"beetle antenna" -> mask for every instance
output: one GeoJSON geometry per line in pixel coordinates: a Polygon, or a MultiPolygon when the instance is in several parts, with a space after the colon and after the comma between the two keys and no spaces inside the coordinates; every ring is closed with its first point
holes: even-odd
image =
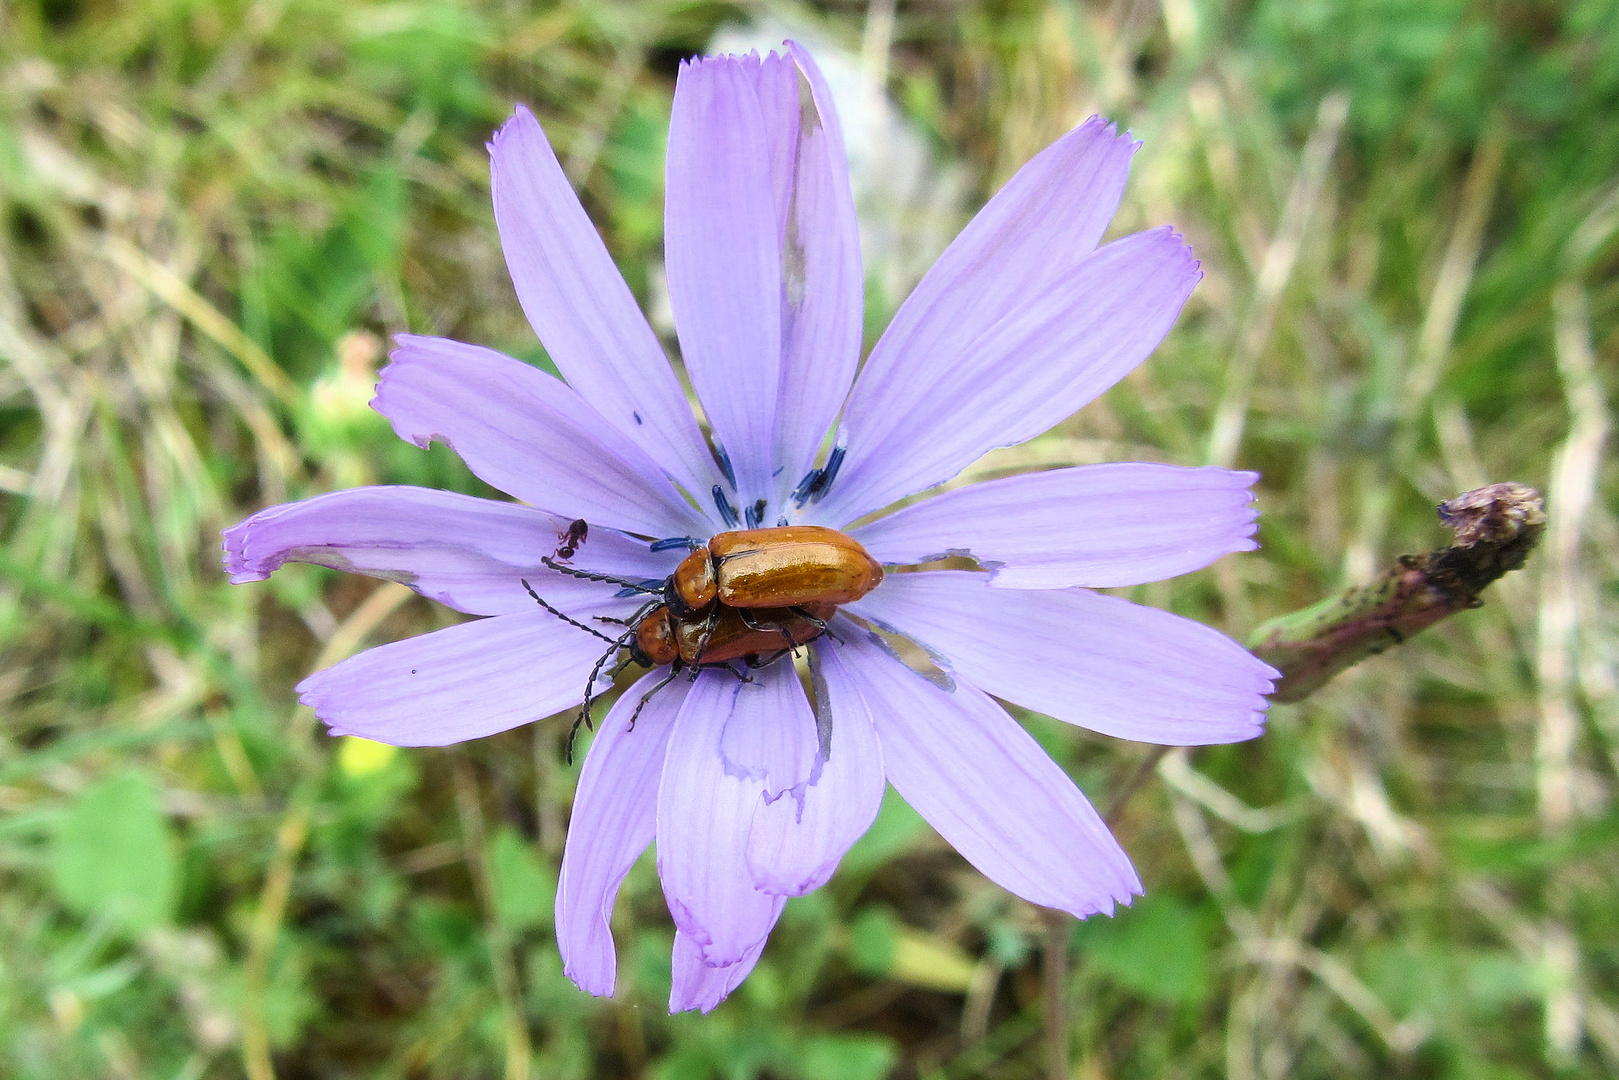
{"type": "Polygon", "coordinates": [[[584,725],[594,730],[590,714],[594,699],[594,688],[604,666],[621,648],[625,647],[634,634],[633,628],[617,640],[610,639],[613,646],[599,658],[589,676],[583,701],[580,709],[569,732],[565,753],[566,760],[571,766],[573,759],[573,746],[579,727],[584,725]]]}
{"type": "Polygon", "coordinates": [[[584,702],[580,707],[580,715],[573,717],[573,727],[568,728],[568,747],[563,753],[569,764],[573,764],[573,742],[580,734],[580,723],[594,731],[597,725],[591,722],[591,704],[593,704],[593,692],[596,688],[596,677],[601,674],[602,667],[607,661],[607,657],[614,656],[623,645],[621,641],[614,641],[614,648],[607,649],[591,671],[591,678],[584,685],[584,702]]]}
{"type": "Polygon", "coordinates": [[[560,564],[550,557],[542,557],[540,561],[549,568],[569,576],[591,581],[616,584],[641,593],[652,593],[658,590],[646,586],[643,582],[635,581],[610,575],[592,573],[560,564]]]}
{"type": "Polygon", "coordinates": [[[582,722],[582,716],[575,719],[570,728],[567,738],[565,750],[565,760],[567,764],[573,765],[573,750],[578,730],[582,722]]]}
{"type": "Polygon", "coordinates": [[[616,643],[614,639],[586,624],[573,619],[545,601],[537,594],[526,579],[520,579],[521,583],[530,596],[543,608],[561,620],[575,627],[585,631],[605,641],[616,643]]]}

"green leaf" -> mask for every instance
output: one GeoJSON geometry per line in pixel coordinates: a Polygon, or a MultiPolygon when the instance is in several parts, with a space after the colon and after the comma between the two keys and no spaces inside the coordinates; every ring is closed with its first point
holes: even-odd
{"type": "Polygon", "coordinates": [[[522,837],[511,828],[500,828],[489,845],[488,858],[493,884],[494,902],[498,915],[508,929],[518,931],[547,926],[552,920],[557,882],[550,870],[538,860],[522,837]]]}
{"type": "Polygon", "coordinates": [[[55,838],[51,862],[53,886],[64,903],[82,913],[104,915],[131,931],[145,930],[171,918],[177,894],[177,866],[172,837],[160,806],[156,787],[145,773],[131,771],[108,777],[81,793],[70,808],[55,838]]]}
{"type": "Polygon", "coordinates": [[[869,977],[878,978],[886,976],[892,969],[896,952],[899,927],[893,913],[881,908],[869,908],[859,913],[849,926],[850,942],[850,963],[856,971],[869,977]]]}
{"type": "Polygon", "coordinates": [[[898,1061],[898,1051],[892,1040],[879,1036],[823,1036],[807,1040],[802,1049],[800,1075],[806,1080],[880,1080],[891,1073],[898,1061]]]}
{"type": "Polygon", "coordinates": [[[1196,1003],[1207,997],[1210,989],[1209,956],[1211,945],[1206,928],[1195,911],[1171,894],[1159,894],[1138,900],[1132,908],[1121,908],[1113,919],[1094,917],[1081,923],[1074,932],[1087,961],[1118,984],[1146,998],[1172,1003],[1196,1003]]]}

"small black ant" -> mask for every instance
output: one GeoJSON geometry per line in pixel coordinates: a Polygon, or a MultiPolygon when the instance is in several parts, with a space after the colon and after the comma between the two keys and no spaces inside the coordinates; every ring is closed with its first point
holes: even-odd
{"type": "Polygon", "coordinates": [[[583,519],[577,519],[572,522],[565,532],[558,532],[558,538],[561,543],[554,553],[554,558],[562,560],[571,559],[576,553],[577,548],[584,543],[588,535],[588,523],[583,519]]]}

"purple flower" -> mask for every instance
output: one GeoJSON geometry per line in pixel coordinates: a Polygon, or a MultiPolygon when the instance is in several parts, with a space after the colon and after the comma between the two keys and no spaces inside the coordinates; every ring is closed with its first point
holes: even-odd
{"type": "MultiPolygon", "coordinates": [[[[578,623],[631,614],[639,598],[546,567],[575,518],[590,524],[572,566],[629,580],[664,579],[685,551],[649,551],[648,539],[710,536],[748,520],[841,528],[949,479],[989,449],[1024,441],[1061,421],[1139,364],[1164,336],[1201,274],[1184,240],[1165,227],[1097,246],[1119,200],[1136,143],[1094,118],[1037,155],[978,214],[909,297],[859,373],[863,303],[857,228],[838,123],[820,72],[798,46],[785,56],[704,58],[681,67],[668,139],[666,265],[682,354],[719,452],[712,453],[662,350],[569,185],[537,121],[520,107],[490,144],[495,216],[519,300],[566,382],[483,347],[402,334],[372,403],[407,441],[448,443],[477,475],[527,506],[410,487],[361,488],[267,509],[225,533],[225,562],[234,582],[259,580],[290,559],[391,579],[480,619],[371,650],[305,679],[298,691],[332,730],[401,745],[441,745],[488,735],[579,705],[603,642],[534,603],[522,582],[578,623]]],[[[994,697],[1116,737],[1181,746],[1235,741],[1259,734],[1274,671],[1207,626],[1091,591],[1179,575],[1253,545],[1252,472],[1113,463],[1023,475],[943,492],[849,531],[884,565],[914,565],[965,552],[984,570],[892,572],[812,643],[819,687],[813,707],[789,662],[753,671],[751,683],[708,668],[650,698],[632,730],[629,713],[667,671],[650,671],[610,709],[583,762],[558,892],[556,932],[569,977],[595,995],[614,991],[616,958],[608,920],[623,876],[655,838],[662,884],[677,928],[671,1009],[711,1009],[749,974],[787,898],[820,886],[876,815],[886,780],[982,873],[1028,901],[1086,917],[1142,891],[1130,863],[1085,797],[994,697]],[[930,682],[896,657],[870,627],[909,638],[941,668],[930,682]],[[816,708],[831,718],[830,754],[820,753],[816,708]]]]}

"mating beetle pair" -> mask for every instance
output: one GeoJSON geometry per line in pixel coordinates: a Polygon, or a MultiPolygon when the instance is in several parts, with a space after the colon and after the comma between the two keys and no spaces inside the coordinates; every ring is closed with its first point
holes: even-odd
{"type": "MultiPolygon", "coordinates": [[[[729,664],[737,659],[756,669],[776,661],[827,631],[827,621],[840,605],[858,600],[880,584],[885,572],[857,541],[837,530],[818,526],[780,526],[723,532],[689,553],[663,582],[639,582],[578,570],[546,557],[541,561],[553,570],[576,577],[613,584],[654,597],[628,620],[597,617],[629,628],[616,639],[566,616],[539,597],[526,580],[522,583],[535,601],[562,619],[611,643],[591,673],[582,709],[570,733],[569,747],[580,723],[588,723],[592,689],[605,664],[623,648],[629,656],[614,672],[633,662],[647,667],[671,665],[670,675],[643,695],[631,718],[631,725],[651,696],[686,669],[720,668],[747,680],[729,664]]],[[[584,521],[572,525],[557,555],[568,558],[587,535],[584,521]]],[[[668,547],[677,542],[660,542],[654,547],[668,547]]]]}

